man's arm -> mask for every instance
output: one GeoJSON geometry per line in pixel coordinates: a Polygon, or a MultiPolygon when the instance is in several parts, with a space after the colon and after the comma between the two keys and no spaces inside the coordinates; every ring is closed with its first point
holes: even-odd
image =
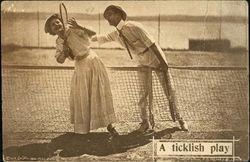
{"type": "Polygon", "coordinates": [[[91,38],[91,41],[101,43],[99,44],[103,44],[109,42],[115,41],[117,37],[119,37],[118,33],[116,32],[118,31],[114,31],[106,35],[96,35],[91,38]]]}
{"type": "Polygon", "coordinates": [[[141,24],[135,23],[136,24],[131,24],[131,26],[132,34],[142,42],[150,51],[154,53],[160,62],[162,70],[168,68],[168,64],[164,54],[160,47],[156,45],[154,38],[153,38],[141,24]]]}
{"type": "Polygon", "coordinates": [[[167,69],[168,67],[167,61],[164,59],[161,53],[155,43],[153,43],[149,48],[148,46],[149,50],[150,50],[154,53],[160,62],[161,68],[163,69],[167,69]]]}

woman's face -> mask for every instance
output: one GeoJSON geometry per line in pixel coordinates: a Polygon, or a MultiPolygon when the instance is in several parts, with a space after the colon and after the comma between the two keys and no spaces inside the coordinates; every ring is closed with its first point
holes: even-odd
{"type": "Polygon", "coordinates": [[[58,19],[53,19],[53,21],[52,19],[50,23],[51,31],[56,34],[57,34],[62,31],[63,31],[63,26],[62,22],[58,19]]]}
{"type": "Polygon", "coordinates": [[[116,12],[112,10],[108,10],[106,14],[107,21],[108,21],[111,26],[117,26],[119,22],[120,22],[122,18],[120,13],[118,12],[116,12]]]}

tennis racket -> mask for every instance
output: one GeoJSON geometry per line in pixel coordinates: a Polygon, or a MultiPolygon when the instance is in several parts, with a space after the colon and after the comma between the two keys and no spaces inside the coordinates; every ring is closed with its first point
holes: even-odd
{"type": "MultiPolygon", "coordinates": [[[[64,32],[66,29],[66,27],[68,23],[68,15],[66,7],[64,4],[65,3],[60,3],[59,6],[60,16],[63,26],[64,32]]],[[[69,48],[68,54],[71,59],[74,59],[74,56],[72,51],[67,44],[67,39],[64,39],[64,45],[68,47],[66,48],[69,48]]]]}
{"type": "Polygon", "coordinates": [[[64,4],[65,3],[60,3],[59,5],[60,17],[63,25],[64,31],[68,23],[68,15],[66,7],[64,4]]]}
{"type": "Polygon", "coordinates": [[[152,83],[152,70],[151,68],[147,68],[147,86],[149,98],[149,107],[148,105],[149,111],[149,121],[151,125],[152,129],[154,129],[155,123],[154,119],[153,106],[153,98],[152,83]]]}

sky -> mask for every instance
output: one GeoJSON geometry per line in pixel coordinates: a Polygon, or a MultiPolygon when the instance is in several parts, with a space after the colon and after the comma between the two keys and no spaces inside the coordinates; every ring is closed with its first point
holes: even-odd
{"type": "Polygon", "coordinates": [[[55,13],[59,12],[59,3],[62,2],[67,6],[68,13],[85,13],[90,14],[103,13],[103,12],[107,6],[112,4],[121,6],[125,10],[129,16],[143,16],[158,15],[159,13],[163,15],[186,15],[199,16],[203,15],[214,16],[243,16],[248,17],[248,5],[246,1],[237,0],[233,1],[226,0],[222,1],[218,0],[217,1],[197,0],[192,1],[182,0],[170,0],[168,1],[5,1],[1,3],[1,11],[8,12],[35,12],[39,11],[42,12],[53,12],[55,13]]]}

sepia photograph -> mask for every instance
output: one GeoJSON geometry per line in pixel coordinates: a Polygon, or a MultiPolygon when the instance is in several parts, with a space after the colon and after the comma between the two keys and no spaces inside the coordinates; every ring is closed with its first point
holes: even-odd
{"type": "Polygon", "coordinates": [[[164,0],[147,1],[137,0],[109,1],[12,1],[8,0],[1,3],[1,55],[2,105],[2,161],[148,161],[167,162],[205,161],[209,162],[226,161],[249,161],[249,49],[248,2],[243,0],[164,0]]]}

